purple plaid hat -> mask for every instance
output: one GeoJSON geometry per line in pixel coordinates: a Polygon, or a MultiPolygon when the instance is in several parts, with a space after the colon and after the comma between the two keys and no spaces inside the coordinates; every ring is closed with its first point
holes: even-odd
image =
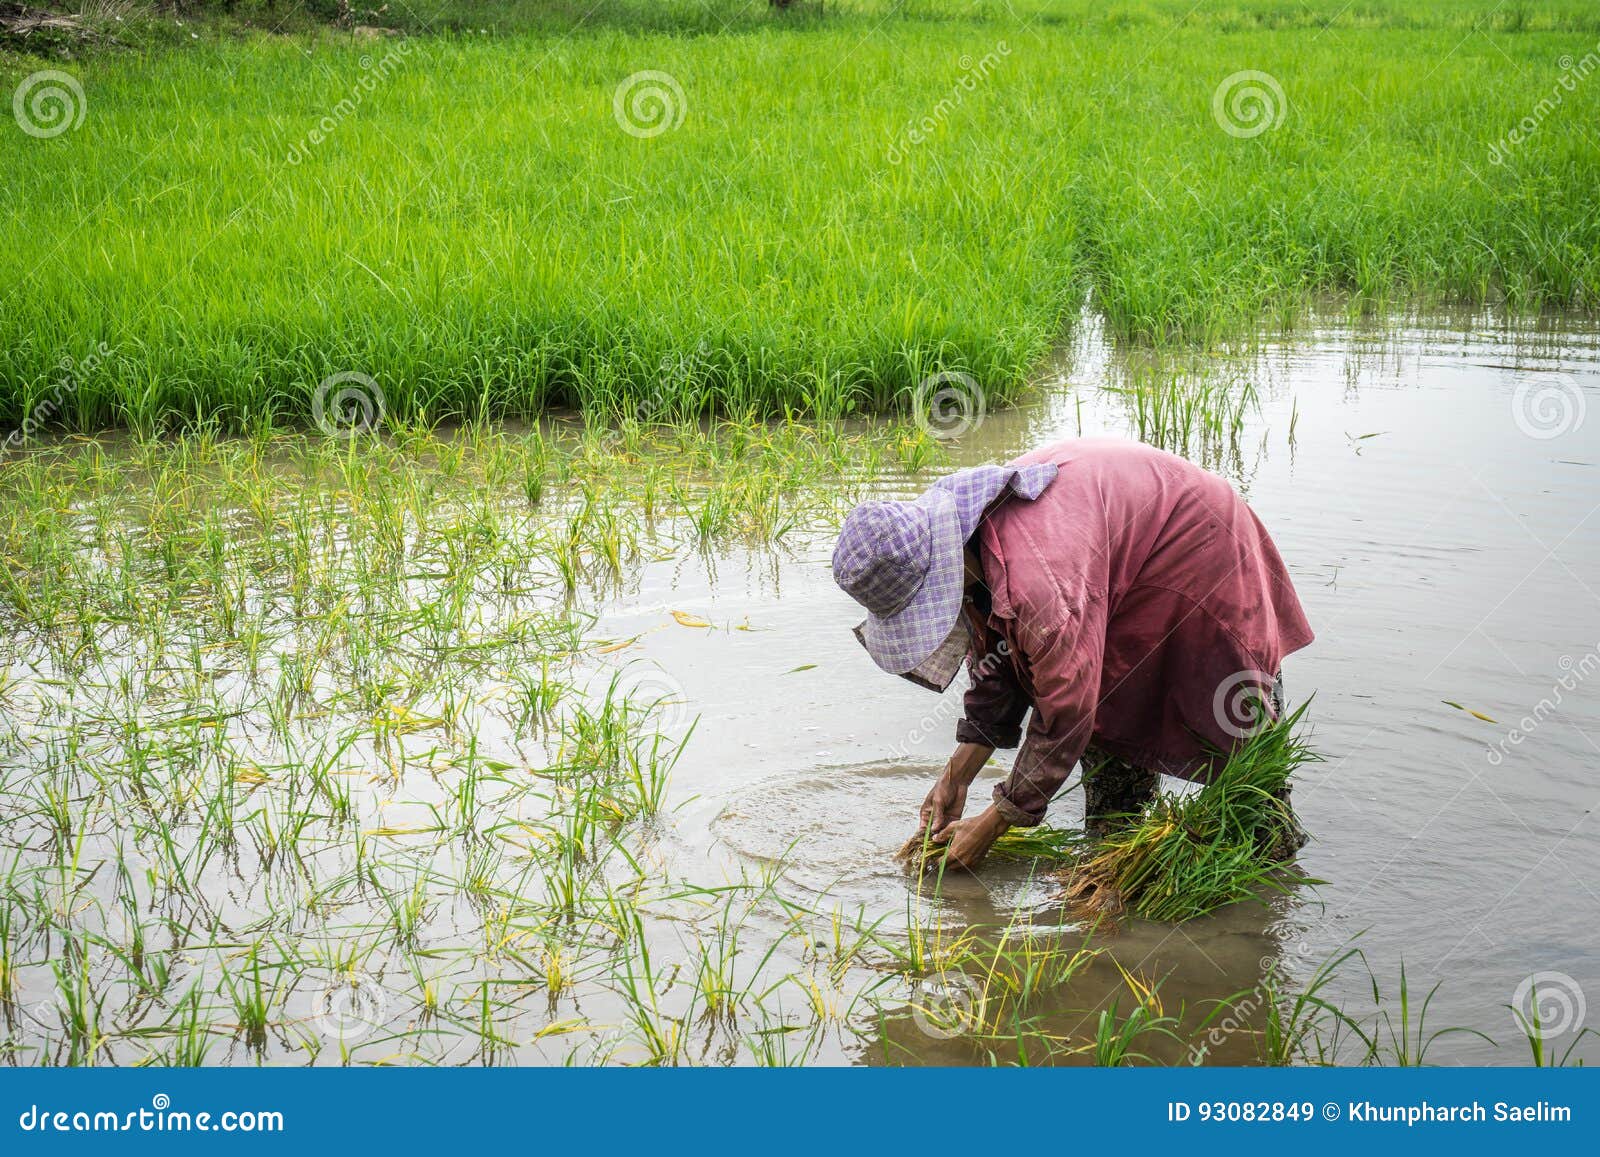
{"type": "Polygon", "coordinates": [[[1026,500],[1036,499],[1058,472],[1052,462],[1022,466],[983,466],[960,471],[942,479],[913,501],[871,501],[860,504],[847,516],[831,560],[835,582],[868,611],[868,617],[855,631],[877,666],[893,674],[911,673],[941,649],[958,623],[965,589],[963,549],[988,507],[1007,490],[1026,500]]]}

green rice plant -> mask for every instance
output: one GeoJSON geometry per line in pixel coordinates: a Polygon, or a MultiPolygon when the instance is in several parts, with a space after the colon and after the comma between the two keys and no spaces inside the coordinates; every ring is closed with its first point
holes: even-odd
{"type": "Polygon", "coordinates": [[[782,946],[782,938],[772,937],[764,952],[747,948],[743,942],[745,926],[758,906],[769,896],[771,884],[758,890],[745,886],[728,890],[709,930],[697,928],[687,954],[692,968],[692,980],[703,1019],[728,1027],[735,1025],[738,1016],[749,1004],[754,986],[761,981],[763,970],[782,946]],[[750,958],[741,962],[741,953],[750,958]],[[740,981],[742,965],[745,979],[740,981]]]}
{"type": "Polygon", "coordinates": [[[389,921],[396,943],[402,947],[415,948],[427,924],[430,904],[430,895],[427,878],[420,874],[411,882],[410,888],[392,892],[380,889],[382,900],[389,913],[389,921]]]}
{"type": "MultiPolygon", "coordinates": [[[[1047,864],[1071,864],[1080,859],[1088,844],[1082,831],[1056,828],[1042,824],[1031,827],[1014,827],[1001,834],[991,847],[988,854],[993,859],[1015,861],[1038,861],[1047,864]]],[[[896,853],[896,857],[917,871],[930,872],[942,869],[946,845],[934,842],[928,832],[920,832],[908,840],[896,853]]]]}
{"type": "Polygon", "coordinates": [[[696,718],[680,740],[669,740],[658,733],[634,743],[625,751],[620,777],[614,782],[611,797],[624,820],[657,818],[663,813],[672,770],[682,755],[698,723],[696,718]]]}
{"type": "Polygon", "coordinates": [[[757,1066],[772,1068],[802,1067],[810,1061],[824,1031],[824,1025],[798,1025],[781,1023],[757,1028],[746,1034],[742,1041],[757,1066]]]}
{"type": "MultiPolygon", "coordinates": [[[[1512,1004],[1505,1006],[1511,1011],[1528,1045],[1532,1067],[1568,1067],[1578,1046],[1589,1036],[1600,1036],[1594,1029],[1586,1027],[1577,1032],[1564,1050],[1558,1053],[1551,1050],[1540,1009],[1537,982],[1529,985],[1528,1011],[1512,1004]]],[[[1579,1057],[1575,1065],[1581,1067],[1584,1062],[1579,1057]]]]}
{"type": "Polygon", "coordinates": [[[1176,372],[1156,359],[1146,363],[1134,362],[1125,369],[1126,383],[1108,387],[1108,392],[1122,397],[1128,405],[1131,430],[1140,441],[1191,459],[1213,469],[1237,467],[1241,456],[1240,440],[1247,418],[1259,408],[1253,381],[1227,382],[1211,374],[1181,368],[1176,372]]]}
{"type": "Polygon", "coordinates": [[[1395,1010],[1385,1004],[1376,976],[1369,973],[1373,1002],[1378,1007],[1377,1024],[1370,1036],[1369,1060],[1376,1063],[1388,1063],[1400,1067],[1419,1067],[1425,1064],[1427,1051],[1440,1039],[1446,1036],[1464,1034],[1476,1037],[1492,1046],[1495,1042],[1481,1031],[1463,1026],[1451,1026],[1429,1032],[1426,1023],[1428,1008],[1443,982],[1437,982],[1428,992],[1419,1005],[1414,1002],[1409,987],[1404,962],[1400,966],[1398,989],[1399,1008],[1395,1010]]]}
{"type": "Polygon", "coordinates": [[[56,1008],[68,1050],[64,1063],[73,1066],[87,1066],[95,1064],[108,1039],[103,1020],[106,997],[94,978],[87,944],[79,943],[62,959],[50,961],[55,980],[56,1008]]]}
{"type": "Polygon", "coordinates": [[[1139,820],[1105,838],[1081,863],[1069,871],[1066,898],[1069,906],[1088,913],[1118,906],[1147,919],[1173,921],[1189,920],[1228,904],[1259,897],[1263,890],[1285,891],[1275,849],[1293,821],[1281,794],[1295,768],[1319,758],[1297,734],[1307,707],[1303,705],[1280,721],[1261,726],[1228,755],[1205,788],[1184,796],[1162,795],[1139,820]]]}
{"type": "Polygon", "coordinates": [[[877,931],[891,917],[886,913],[869,922],[865,906],[860,904],[852,916],[846,917],[843,909],[836,906],[827,913],[825,938],[812,941],[813,949],[823,955],[830,978],[836,984],[841,982],[851,967],[864,959],[875,950],[891,950],[877,931]]]}
{"type": "Polygon", "coordinates": [[[477,1016],[476,1033],[479,1044],[478,1060],[485,1065],[493,1064],[503,1057],[509,1055],[516,1042],[510,1038],[501,1034],[497,1026],[497,1017],[506,1007],[505,1002],[491,1000],[491,984],[484,982],[479,987],[476,1009],[477,1016]]]}
{"type": "Polygon", "coordinates": [[[224,972],[223,979],[234,1011],[236,1030],[248,1049],[259,1054],[266,1048],[272,998],[262,976],[259,944],[252,943],[244,955],[244,975],[237,978],[232,968],[224,972]]]}
{"type": "Polygon", "coordinates": [[[1101,1009],[1096,1017],[1094,1038],[1088,1051],[1093,1063],[1101,1067],[1119,1067],[1137,1062],[1153,1064],[1155,1059],[1143,1051],[1147,1037],[1152,1042],[1161,1040],[1183,1043],[1177,1031],[1182,1017],[1167,1014],[1160,999],[1160,983],[1148,984],[1117,966],[1134,998],[1133,1007],[1124,1015],[1119,1015],[1120,996],[1112,999],[1108,1007],[1101,1009]]]}
{"type": "Polygon", "coordinates": [[[14,1026],[14,1016],[17,1002],[18,980],[17,940],[20,930],[18,926],[18,908],[8,886],[0,898],[0,1015],[4,1016],[8,1024],[14,1026]]]}
{"type": "Polygon", "coordinates": [[[166,1027],[170,1029],[171,1043],[162,1063],[175,1067],[199,1067],[205,1065],[213,1043],[213,1033],[204,1016],[200,1002],[200,989],[195,985],[174,1009],[166,1027]]]}
{"type": "Polygon", "coordinates": [[[987,952],[982,971],[986,994],[986,1003],[993,1008],[997,1017],[1012,1009],[1020,1013],[1030,1009],[1039,998],[1070,983],[1100,952],[1088,945],[1088,936],[1081,931],[1066,927],[1064,913],[1060,926],[1039,928],[1014,917],[992,949],[987,952]]]}
{"type": "MultiPolygon", "coordinates": [[[[1208,344],[1295,322],[1311,302],[1339,293],[1363,308],[1502,300],[1515,310],[1596,309],[1594,86],[1578,86],[1505,165],[1486,161],[1500,134],[1550,97],[1550,62],[1590,41],[1593,19],[1580,0],[1552,0],[1526,28],[1501,36],[1486,3],[1359,6],[1316,0],[1290,12],[1274,0],[1197,10],[1177,0],[1111,8],[1079,0],[1006,6],[850,0],[810,19],[711,5],[607,2],[609,21],[563,4],[463,8],[462,27],[508,29],[508,36],[413,36],[376,46],[347,36],[208,35],[175,51],[97,54],[73,64],[96,110],[64,149],[19,132],[0,139],[17,215],[0,266],[0,426],[11,431],[38,411],[75,430],[114,424],[152,433],[183,424],[255,431],[312,420],[319,384],[340,371],[367,373],[383,392],[385,430],[534,414],[562,406],[698,419],[715,412],[839,416],[912,404],[919,383],[940,370],[971,374],[994,404],[1013,396],[1087,302],[1117,337],[1208,344]],[[683,85],[683,119],[658,139],[641,139],[616,122],[608,100],[646,57],[683,85]],[[1206,93],[1243,61],[1278,80],[1271,131],[1240,137],[1219,122],[1206,93]],[[546,62],[538,94],[507,90],[486,107],[476,78],[511,73],[533,58],[546,62]],[[380,77],[333,133],[310,145],[329,110],[349,106],[353,83],[380,77]],[[932,134],[915,129],[965,81],[974,87],[932,134]],[[452,146],[419,191],[412,162],[452,146]],[[181,135],[149,111],[170,108],[183,93],[181,135]],[[678,36],[680,27],[716,31],[727,18],[739,34],[678,36]],[[766,83],[777,61],[786,70],[781,101],[766,83]]],[[[186,570],[178,539],[164,549],[175,580],[186,570]]],[[[377,440],[363,435],[341,444],[358,459],[377,440]]]]}
{"type": "Polygon", "coordinates": [[[1326,1065],[1336,1063],[1341,1051],[1341,1040],[1348,1032],[1362,1044],[1364,1056],[1372,1054],[1373,1040],[1360,1024],[1323,994],[1345,964],[1361,953],[1353,946],[1323,961],[1303,985],[1289,987],[1275,960],[1255,987],[1219,999],[1211,1011],[1192,1029],[1191,1061],[1200,1064],[1228,1032],[1252,1031],[1259,1061],[1268,1067],[1302,1064],[1326,1065]],[[1259,1028],[1249,1029],[1250,1020],[1259,1020],[1259,1028]]]}
{"type": "Polygon", "coordinates": [[[618,991],[625,1004],[624,1014],[632,1031],[631,1039],[643,1049],[643,1063],[650,1065],[676,1065],[684,1056],[688,1045],[685,1025],[694,1019],[693,1003],[682,1015],[671,1015],[662,1008],[661,998],[675,983],[677,968],[660,966],[654,961],[643,921],[637,912],[631,912],[624,948],[616,962],[618,969],[615,979],[618,991]]]}

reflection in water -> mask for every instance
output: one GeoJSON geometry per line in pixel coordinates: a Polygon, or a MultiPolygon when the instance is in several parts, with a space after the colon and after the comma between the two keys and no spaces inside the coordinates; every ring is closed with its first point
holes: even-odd
{"type": "Polygon", "coordinates": [[[758,783],[729,802],[711,826],[719,842],[740,856],[761,864],[785,863],[787,883],[808,893],[811,901],[859,914],[860,922],[891,931],[914,926],[929,945],[930,971],[905,1005],[890,1010],[861,1059],[870,1064],[966,1064],[1024,1059],[1029,1063],[1093,1063],[1092,1042],[1099,1012],[1115,1003],[1120,1018],[1137,1006],[1140,986],[1153,987],[1161,1013],[1174,1018],[1182,1043],[1156,1032],[1141,1036],[1134,1048],[1163,1063],[1187,1062],[1191,1037],[1208,1015],[1216,1015],[1217,1032],[1201,1037],[1206,1063],[1246,1064],[1256,1061],[1256,1030],[1265,1010],[1261,983],[1270,966],[1291,977],[1304,962],[1285,955],[1281,933],[1296,903],[1292,896],[1272,894],[1262,905],[1237,905],[1181,928],[1134,919],[1096,926],[1068,921],[1055,900],[1062,885],[1047,868],[996,858],[977,874],[953,872],[934,883],[897,864],[892,856],[938,768],[895,763],[823,768],[800,778],[758,783]],[[1031,972],[1045,978],[1058,970],[1071,974],[1042,986],[1023,1011],[1015,1009],[1013,976],[1031,972]],[[1246,995],[1224,1020],[1217,1002],[1246,995]],[[1083,948],[1104,949],[1104,954],[1071,961],[1083,948]],[[943,963],[957,946],[964,960],[959,967],[943,963]]]}
{"type": "MultiPolygon", "coordinates": [[[[985,969],[970,970],[953,981],[950,972],[935,972],[907,1003],[881,1018],[876,1036],[859,1056],[862,1063],[904,1065],[977,1064],[1092,1064],[1105,1062],[1106,1054],[1095,1046],[1103,1012],[1111,1023],[1124,1022],[1143,1005],[1152,1027],[1126,1041],[1127,1063],[1248,1065],[1262,1062],[1261,1030],[1267,1014],[1269,970],[1283,976],[1290,968],[1272,931],[1290,902],[1278,896],[1270,905],[1240,905],[1193,923],[1177,934],[1172,927],[1137,921],[1095,932],[1046,925],[1040,936],[1053,942],[1056,953],[1070,953],[1084,944],[1104,951],[1087,957],[1066,982],[1045,988],[1020,1012],[1004,1000],[1005,986],[991,983],[985,969]],[[948,1004],[956,1004],[952,1014],[939,1015],[948,1004]],[[987,1014],[988,1032],[978,1028],[987,1014]]],[[[996,929],[980,931],[990,945],[1000,939],[996,929]]]]}

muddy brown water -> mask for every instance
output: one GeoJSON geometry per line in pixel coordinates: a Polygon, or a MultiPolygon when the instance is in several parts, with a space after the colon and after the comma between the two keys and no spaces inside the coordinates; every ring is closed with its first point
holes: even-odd
{"type": "MultiPolygon", "coordinates": [[[[1438,983],[1424,1029],[1469,1026],[1496,1040],[1454,1032],[1432,1042],[1429,1062],[1523,1063],[1526,1052],[1509,1008],[1536,984],[1544,1018],[1564,1045],[1600,1000],[1600,584],[1600,334],[1570,326],[1511,335],[1482,320],[1470,327],[1316,328],[1252,354],[1158,363],[1116,354],[1088,324],[1029,405],[990,413],[950,444],[959,465],[999,461],[1060,436],[1139,434],[1129,386],[1181,377],[1191,392],[1211,387],[1258,396],[1233,432],[1145,435],[1202,461],[1238,485],[1275,535],[1319,639],[1285,665],[1290,701],[1314,697],[1315,739],[1327,762],[1304,770],[1295,798],[1313,838],[1300,866],[1328,883],[1264,907],[1239,907],[1177,927],[1128,923],[1108,945],[1118,963],[1159,979],[1169,1011],[1253,988],[1271,961],[1298,980],[1354,942],[1397,1018],[1401,963],[1415,1004],[1438,983]]],[[[674,842],[684,855],[739,865],[786,861],[794,886],[903,926],[914,888],[890,860],[952,740],[964,677],[942,698],[878,673],[850,634],[859,612],[829,579],[829,537],[793,540],[779,556],[730,553],[662,562],[602,609],[601,631],[642,639],[616,661],[656,673],[683,703],[674,726],[699,722],[673,781],[679,799],[674,842]],[[712,629],[679,628],[670,610],[706,617],[712,629]]],[[[1048,911],[1050,888],[1021,866],[998,864],[945,888],[939,915],[953,922],[1002,923],[1018,909],[1048,911]]],[[[921,1032],[911,1019],[892,1020],[873,1047],[843,1046],[833,1060],[933,1062],[976,1059],[968,1043],[921,1032]]],[[[1356,1016],[1372,1014],[1372,980],[1353,960],[1328,992],[1356,1016]]],[[[1062,995],[1061,1029],[1083,1031],[1084,985],[1107,984],[1103,967],[1062,995]]],[[[1249,1061],[1248,1033],[1217,1040],[1211,1061],[1249,1061]]],[[[1052,823],[1076,826],[1082,801],[1070,791],[1054,803],[1052,823]]],[[[1576,1055],[1600,1061],[1593,1038],[1576,1055]]]]}

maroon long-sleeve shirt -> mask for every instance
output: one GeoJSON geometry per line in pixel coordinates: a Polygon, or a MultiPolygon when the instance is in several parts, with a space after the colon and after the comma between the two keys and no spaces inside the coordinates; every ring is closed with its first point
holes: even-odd
{"type": "Polygon", "coordinates": [[[1079,439],[1040,448],[1016,462],[1055,462],[1060,472],[1036,501],[1004,500],[986,515],[975,536],[991,603],[985,621],[993,638],[975,648],[958,741],[1014,748],[1029,708],[1033,713],[1011,775],[994,790],[997,809],[1013,825],[1036,825],[1089,744],[1141,766],[1204,781],[1211,769],[1211,754],[1238,744],[1240,693],[1271,682],[1283,658],[1314,638],[1281,559],[1264,527],[1227,482],[1174,455],[1136,443],[1079,439]]]}

